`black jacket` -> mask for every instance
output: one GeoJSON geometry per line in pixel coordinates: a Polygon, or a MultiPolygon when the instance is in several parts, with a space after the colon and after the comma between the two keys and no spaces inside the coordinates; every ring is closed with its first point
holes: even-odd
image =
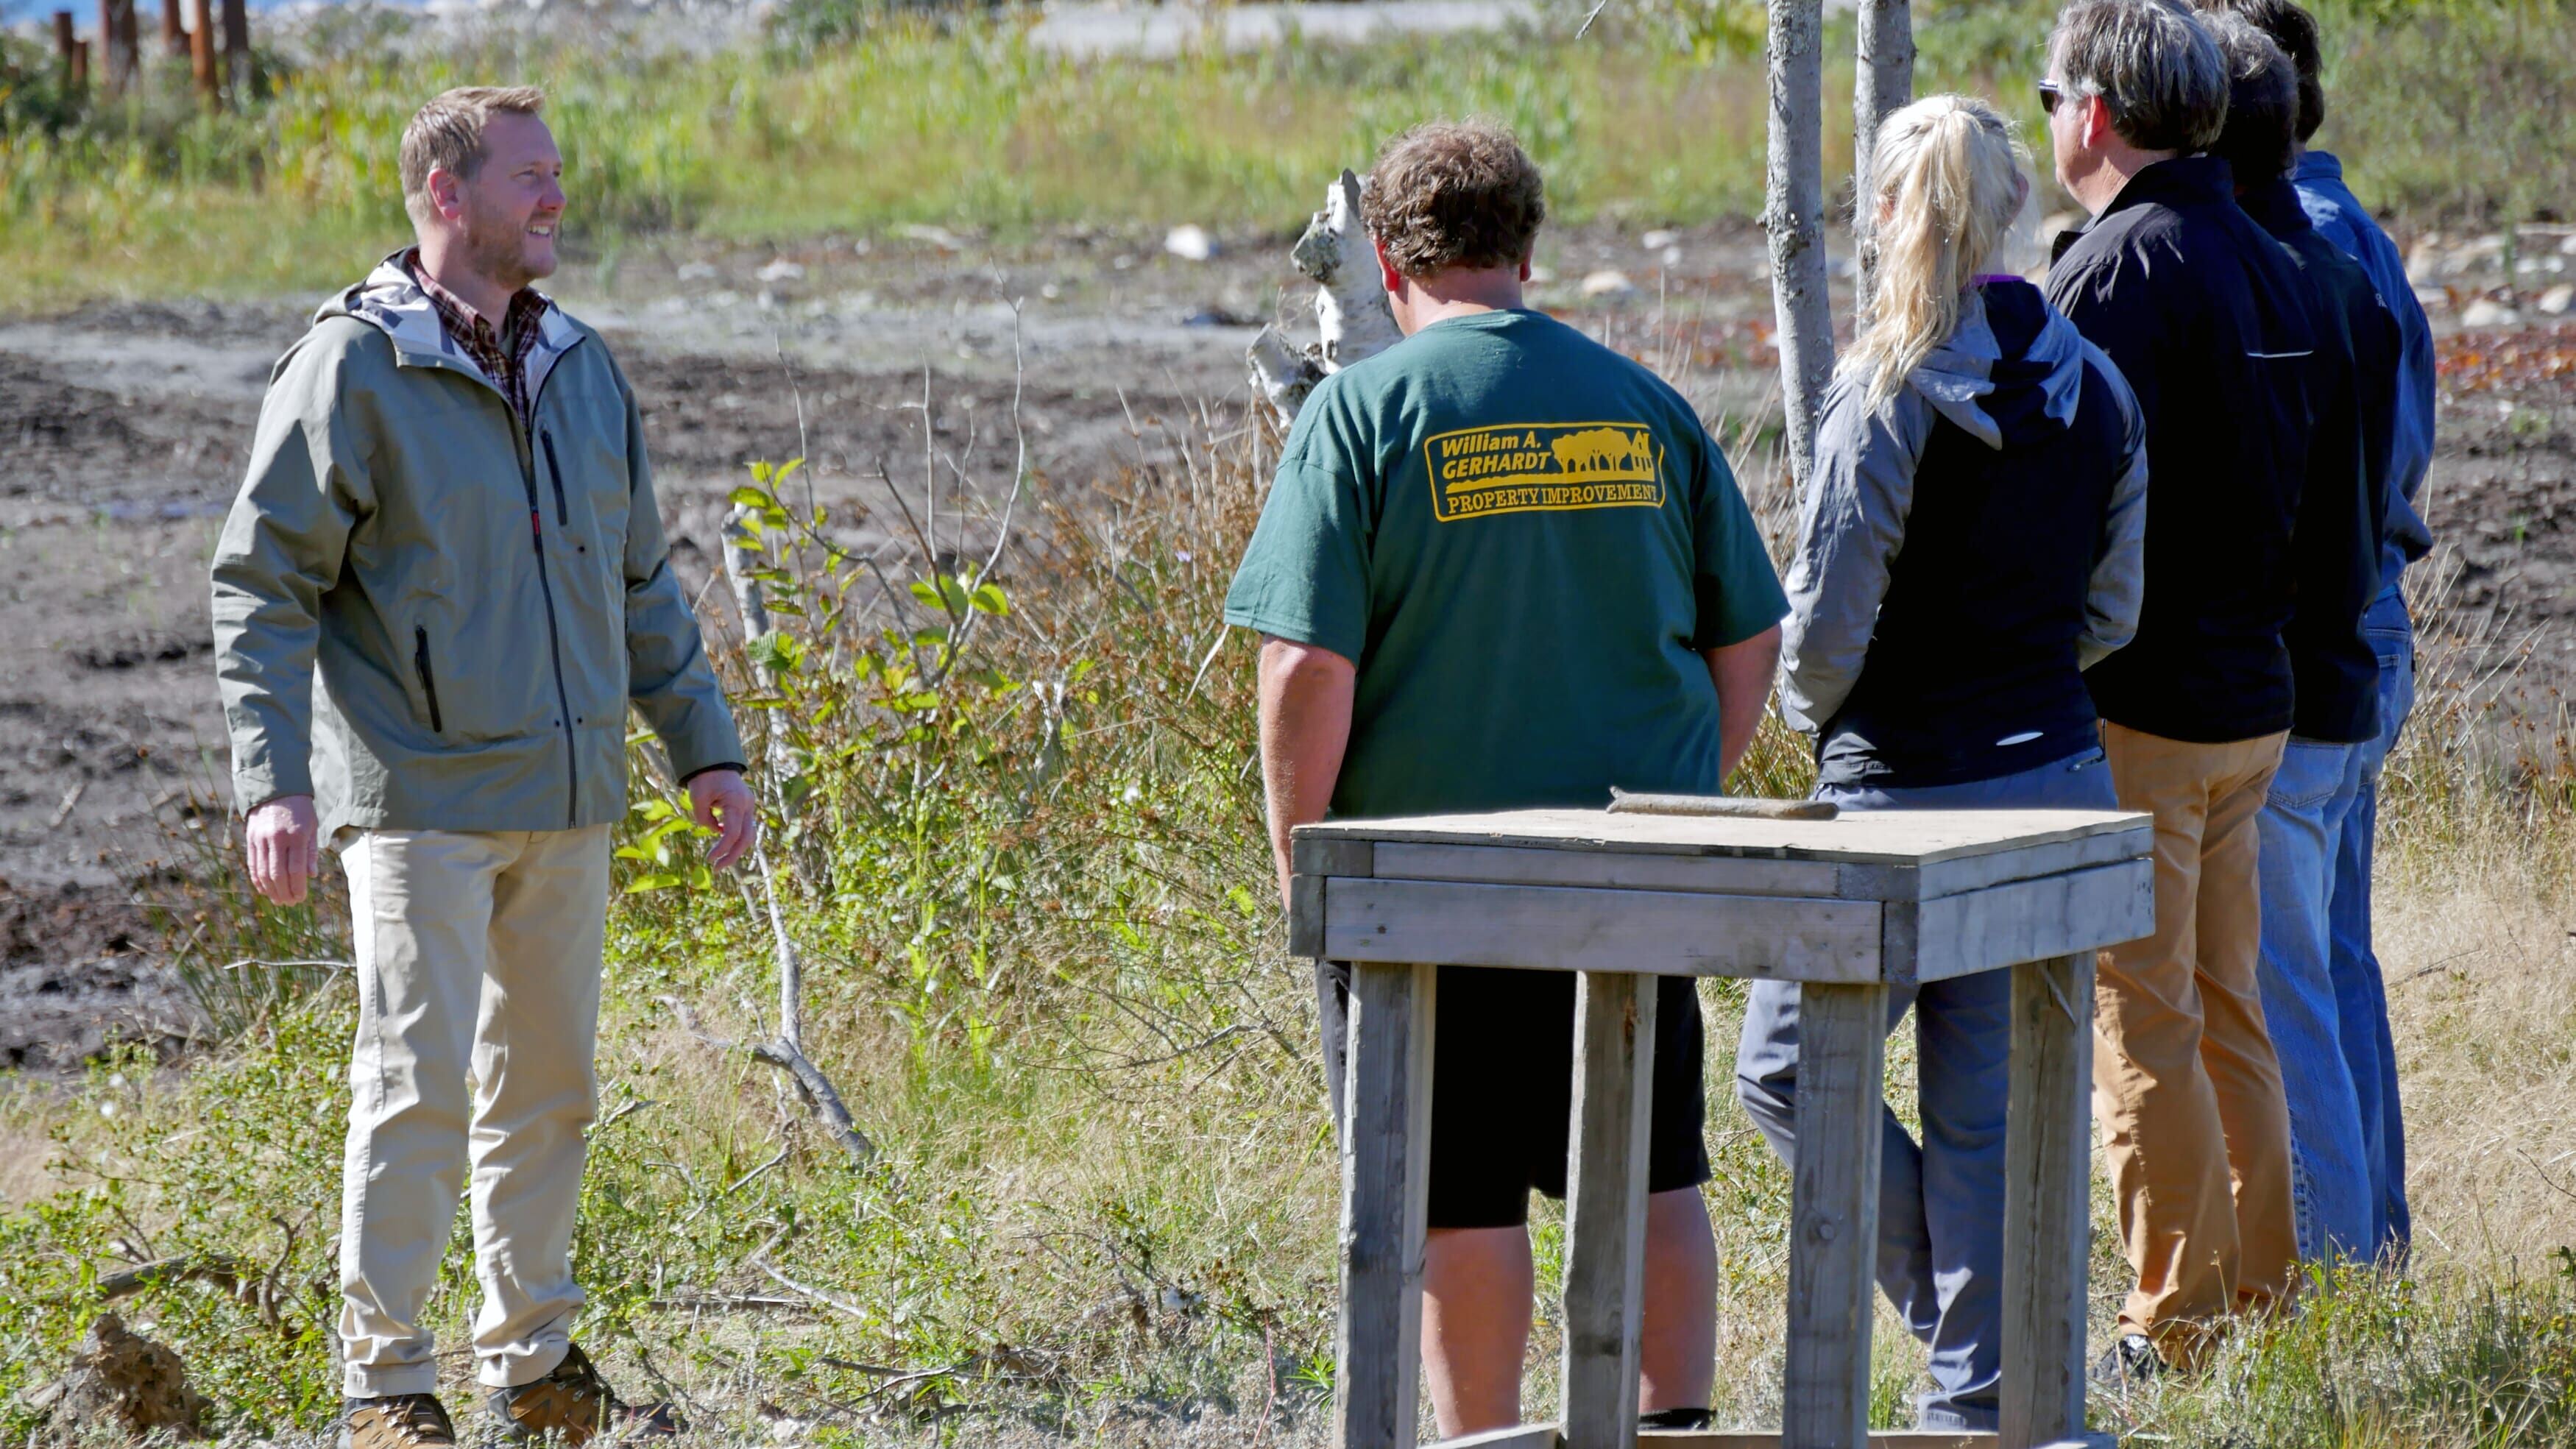
{"type": "Polygon", "coordinates": [[[2020,278],[1989,278],[1967,293],[1958,326],[1881,408],[1866,409],[1867,376],[1838,377],[1826,400],[1789,583],[1792,615],[1783,640],[1782,705],[1790,720],[1817,730],[1822,785],[1940,786],[2001,777],[2099,748],[2095,713],[2080,671],[2121,647],[2134,629],[2142,585],[2148,474],[2141,419],[2115,368],[2020,278]]]}
{"type": "Polygon", "coordinates": [[[2308,288],[2293,257],[2235,203],[2229,166],[2216,158],[2188,156],[2148,166],[2085,229],[2059,237],[2047,289],[2049,300],[2116,363],[2144,412],[2149,473],[2145,599],[2135,640],[2085,675],[2098,711],[2105,720],[2169,739],[2214,744],[2286,731],[2293,719],[2293,672],[2282,634],[2292,615],[2296,576],[2292,544],[2312,425],[2308,371],[2315,347],[2308,288]]]}
{"type": "Polygon", "coordinates": [[[2294,735],[2334,743],[2354,743],[2376,735],[2379,668],[2375,650],[2361,637],[2360,620],[2379,590],[2393,433],[2395,373],[2399,345],[2394,321],[2363,268],[2312,226],[2290,181],[2282,176],[2242,192],[2239,205],[2296,257],[2312,294],[2317,342],[2312,378],[2316,417],[2294,544],[2298,591],[2294,614],[2285,632],[2295,678],[2294,735]]]}

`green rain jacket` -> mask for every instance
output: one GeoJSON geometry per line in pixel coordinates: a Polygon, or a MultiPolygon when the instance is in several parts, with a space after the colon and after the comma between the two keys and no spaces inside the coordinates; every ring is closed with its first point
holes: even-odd
{"type": "Polygon", "coordinates": [[[212,566],[212,617],[238,809],[301,793],[315,795],[325,841],[341,827],[494,831],[567,829],[613,822],[626,810],[626,704],[658,734],[678,777],[742,760],[741,743],[686,599],[669,567],[634,394],[599,335],[549,303],[527,364],[534,428],[524,427],[491,379],[447,339],[430,299],[394,259],[326,306],[272,373],[245,481],[226,522],[212,566]]]}

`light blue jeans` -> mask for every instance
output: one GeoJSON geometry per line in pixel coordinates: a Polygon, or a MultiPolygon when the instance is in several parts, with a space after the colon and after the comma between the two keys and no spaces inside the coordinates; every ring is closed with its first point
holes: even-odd
{"type": "Polygon", "coordinates": [[[2291,1125],[2293,1206],[2299,1253],[2303,1260],[2366,1259],[2373,1255],[2373,1208],[2358,1095],[2342,1041],[2342,1014],[2331,970],[2329,913],[2338,844],[2358,792],[2359,746],[2293,737],[2288,740],[2258,820],[2261,912],[2258,982],[2264,1019],[2280,1065],[2291,1125]]]}
{"type": "MultiPolygon", "coordinates": [[[[1889,992],[1888,1029],[1893,1031],[1909,1005],[1915,1009],[1921,1144],[1910,1137],[1891,1110],[1884,1115],[1876,1280],[1916,1337],[1928,1345],[1934,1390],[1919,1401],[1919,1423],[1927,1430],[1992,1431],[1998,1422],[2011,973],[1999,970],[1889,992]]],[[[2105,755],[2097,747],[2052,764],[1988,781],[1934,787],[1820,788],[1816,796],[1851,810],[2017,808],[2118,808],[2105,755]]],[[[1799,989],[1795,983],[1764,981],[1751,986],[1736,1067],[1738,1098],[1784,1162],[1793,1162],[1799,989]]]]}
{"type": "Polygon", "coordinates": [[[2392,585],[2364,616],[2363,631],[2380,664],[2380,731],[2376,738],[2356,747],[2354,800],[2338,837],[2329,921],[2331,938],[2330,969],[2340,1021],[2340,1042],[2357,1098],[2371,1203],[2373,1252],[2403,1254],[2411,1241],[2411,1220],[2406,1199],[2404,1135],[2382,969],[2372,947],[2370,892],[2379,772],[2413,707],[2415,686],[2414,638],[2401,589],[2392,585]]]}

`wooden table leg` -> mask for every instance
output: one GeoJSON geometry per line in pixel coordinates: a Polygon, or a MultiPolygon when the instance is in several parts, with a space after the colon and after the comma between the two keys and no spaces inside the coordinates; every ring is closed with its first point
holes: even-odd
{"type": "Polygon", "coordinates": [[[1335,1442],[1337,1449],[1410,1449],[1416,1442],[1422,1275],[1424,1268],[1436,967],[1362,962],[1354,964],[1349,1004],[1345,1097],[1347,1116],[1342,1134],[1341,1297],[1336,1337],[1335,1442]]]}
{"type": "Polygon", "coordinates": [[[2026,1449],[2084,1437],[2091,1125],[2090,1110],[2094,956],[2090,952],[2015,966],[2009,1090],[2000,1449],[2026,1449]]]}
{"type": "Polygon", "coordinates": [[[1793,1207],[1782,1446],[1786,1449],[1860,1449],[1867,1441],[1877,1202],[1880,1189],[1883,1045],[1888,990],[1883,984],[1835,985],[1802,983],[1798,1020],[1799,1059],[1794,1119],[1793,1207]]]}
{"type": "Polygon", "coordinates": [[[1585,971],[1581,976],[1576,1019],[1567,1200],[1568,1218],[1563,1304],[1562,1432],[1565,1449],[1632,1449],[1637,1437],[1639,1345],[1656,1004],[1659,978],[1641,974],[1585,971]]]}

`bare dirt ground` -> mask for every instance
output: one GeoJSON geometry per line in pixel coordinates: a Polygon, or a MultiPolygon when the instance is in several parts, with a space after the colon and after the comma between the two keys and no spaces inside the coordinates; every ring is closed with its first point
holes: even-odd
{"type": "MultiPolygon", "coordinates": [[[[301,331],[316,297],[257,303],[123,303],[0,323],[0,865],[0,1068],[63,1069],[117,1033],[176,1043],[190,1020],[132,884],[225,817],[187,814],[192,799],[221,804],[226,765],[205,608],[204,564],[245,460],[268,368],[301,331]]],[[[810,453],[815,487],[864,543],[896,523],[879,470],[918,503],[925,468],[971,500],[999,497],[1025,440],[1032,487],[1069,495],[1200,435],[1250,426],[1242,354],[1257,324],[1278,315],[1300,323],[1309,289],[1285,264],[1286,235],[1227,235],[1206,262],[1166,255],[1159,236],[1069,232],[1007,249],[925,227],[897,240],[638,252],[569,266],[551,290],[607,336],[641,396],[664,509],[684,577],[706,579],[726,495],[753,460],[795,456],[810,453]]],[[[2547,713],[2576,669],[2576,330],[2547,319],[2461,331],[2443,311],[2446,403],[2426,508],[2446,552],[2423,577],[2448,629],[2494,662],[2519,709],[2547,713]]],[[[1777,411],[1759,233],[1738,224],[1680,232],[1569,231],[1543,244],[1537,300],[1662,368],[1710,418],[1739,421],[1777,411]]],[[[1750,490],[1760,486],[1762,459],[1737,458],[1750,490]]]]}

